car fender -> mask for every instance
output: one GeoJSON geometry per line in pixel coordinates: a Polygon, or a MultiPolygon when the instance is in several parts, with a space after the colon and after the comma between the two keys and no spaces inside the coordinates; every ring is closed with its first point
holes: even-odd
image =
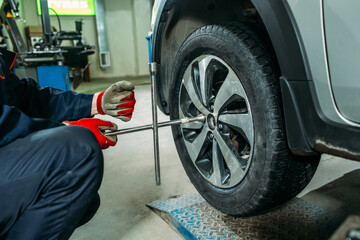
{"type": "MultiPolygon", "coordinates": [[[[281,83],[285,122],[288,145],[292,152],[297,155],[313,155],[319,152],[337,155],[354,159],[358,159],[359,150],[356,145],[341,140],[347,136],[353,139],[354,136],[358,136],[359,129],[345,127],[335,124],[325,117],[320,108],[316,93],[313,86],[312,76],[307,57],[298,28],[295,21],[290,8],[286,0],[251,0],[259,15],[265,27],[272,44],[279,66],[281,73],[281,83]],[[339,139],[330,134],[333,129],[336,132],[342,131],[343,138],[339,139]],[[341,152],[338,147],[343,149],[341,152]]],[[[162,38],[168,19],[168,13],[172,8],[176,6],[176,0],[162,0],[153,30],[152,45],[152,61],[160,64],[162,38]]],[[[156,80],[158,90],[157,93],[158,107],[165,113],[167,113],[166,104],[166,100],[162,94],[162,81],[168,81],[168,79],[161,79],[158,73],[156,80]]],[[[182,4],[186,0],[181,0],[182,4]]]]}

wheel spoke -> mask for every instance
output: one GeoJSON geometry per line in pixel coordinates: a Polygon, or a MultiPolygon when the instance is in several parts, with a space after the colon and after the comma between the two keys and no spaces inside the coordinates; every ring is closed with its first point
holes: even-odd
{"type": "Polygon", "coordinates": [[[252,147],[253,139],[253,124],[251,115],[248,113],[244,113],[242,114],[224,114],[220,116],[219,117],[219,121],[232,126],[236,128],[241,130],[241,131],[245,136],[249,142],[252,147]]]}
{"type": "Polygon", "coordinates": [[[182,109],[180,105],[179,107],[179,117],[180,119],[185,118],[185,114],[184,114],[182,109]]]}
{"type": "Polygon", "coordinates": [[[191,77],[190,71],[186,71],[184,75],[183,83],[191,100],[194,105],[199,111],[205,115],[209,114],[209,112],[202,103],[194,87],[194,84],[191,77]]]}
{"type": "Polygon", "coordinates": [[[207,127],[204,126],[200,133],[192,143],[184,139],[185,140],[185,144],[187,148],[189,154],[193,162],[194,162],[197,160],[198,156],[204,145],[207,137],[208,131],[207,127]]]}
{"type": "Polygon", "coordinates": [[[190,123],[185,123],[181,124],[181,127],[184,129],[188,129],[192,130],[190,129],[196,130],[201,129],[204,125],[204,123],[200,122],[188,122],[190,123]]]}
{"type": "Polygon", "coordinates": [[[202,101],[206,106],[209,95],[209,89],[210,87],[209,82],[206,81],[206,72],[209,64],[213,57],[209,56],[206,57],[200,61],[199,62],[199,66],[200,84],[200,90],[202,98],[202,101]]]}
{"type": "Polygon", "coordinates": [[[224,170],[224,166],[222,160],[222,156],[220,150],[218,146],[218,144],[215,139],[213,142],[212,153],[213,172],[209,180],[216,184],[217,185],[222,185],[222,173],[224,170]]]}
{"type": "MultiPolygon", "coordinates": [[[[201,129],[204,125],[204,123],[200,121],[195,121],[197,122],[190,122],[181,124],[181,126],[183,129],[187,129],[192,130],[190,129],[196,130],[201,129]]],[[[183,112],[182,108],[180,106],[179,109],[179,118],[182,119],[187,117],[183,112]]]]}
{"type": "Polygon", "coordinates": [[[231,70],[230,70],[225,80],[219,90],[216,97],[214,105],[214,113],[219,113],[223,107],[232,96],[237,95],[245,99],[247,99],[244,89],[235,73],[231,70]]]}
{"type": "MultiPolygon", "coordinates": [[[[244,176],[244,172],[240,163],[238,159],[234,153],[222,137],[217,131],[213,131],[214,136],[216,140],[217,141],[222,154],[229,169],[231,173],[231,176],[233,176],[237,178],[241,178],[244,176]]],[[[231,178],[230,181],[232,180],[231,178]]]]}

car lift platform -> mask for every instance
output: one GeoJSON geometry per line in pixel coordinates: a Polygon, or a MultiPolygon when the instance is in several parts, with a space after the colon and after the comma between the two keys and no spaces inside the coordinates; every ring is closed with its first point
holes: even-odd
{"type": "Polygon", "coordinates": [[[241,218],[232,217],[218,211],[208,204],[198,193],[195,193],[171,198],[166,200],[162,200],[156,201],[148,205],[149,207],[182,235],[186,239],[320,239],[328,239],[341,223],[343,220],[337,217],[333,214],[301,199],[296,198],[285,204],[267,213],[255,217],[241,218]]]}

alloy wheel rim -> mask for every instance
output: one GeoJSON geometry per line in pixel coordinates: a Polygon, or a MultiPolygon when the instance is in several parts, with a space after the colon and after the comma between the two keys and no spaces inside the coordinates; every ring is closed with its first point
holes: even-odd
{"type": "Polygon", "coordinates": [[[253,120],[249,101],[243,86],[238,77],[228,64],[220,58],[210,55],[204,55],[195,59],[186,69],[182,80],[179,97],[179,114],[180,118],[193,117],[204,115],[206,120],[203,122],[194,122],[181,124],[181,132],[188,153],[192,161],[197,169],[206,180],[215,186],[221,188],[230,188],[240,183],[245,177],[250,165],[252,159],[254,144],[254,137],[253,120]]]}

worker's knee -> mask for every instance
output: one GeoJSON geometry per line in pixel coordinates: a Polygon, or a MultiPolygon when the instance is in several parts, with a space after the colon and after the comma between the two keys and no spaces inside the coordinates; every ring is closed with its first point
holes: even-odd
{"type": "Polygon", "coordinates": [[[97,172],[96,175],[101,175],[102,179],[103,163],[103,156],[102,151],[96,138],[92,132],[88,129],[80,126],[67,126],[61,128],[61,136],[54,141],[57,141],[60,146],[61,144],[63,149],[69,156],[68,161],[70,162],[66,163],[70,168],[79,170],[84,169],[88,169],[88,171],[93,171],[97,172]]]}
{"type": "Polygon", "coordinates": [[[54,138],[53,140],[60,146],[66,148],[81,148],[78,150],[85,150],[85,152],[91,151],[92,152],[97,152],[95,151],[101,152],[101,149],[97,140],[93,133],[88,129],[84,127],[78,126],[63,126],[65,127],[54,128],[54,133],[50,137],[54,138]]]}
{"type": "Polygon", "coordinates": [[[46,169],[60,169],[63,171],[69,171],[74,174],[79,181],[84,182],[85,178],[93,185],[95,189],[99,187],[102,179],[103,169],[103,155],[100,146],[92,132],[86,128],[79,126],[65,126],[52,129],[48,129],[33,136],[41,140],[42,149],[46,149],[45,157],[49,160],[49,156],[52,160],[52,161],[48,161],[46,169]]]}
{"type": "Polygon", "coordinates": [[[39,139],[45,144],[47,148],[51,150],[69,154],[73,157],[94,156],[102,156],[101,148],[94,135],[90,130],[84,127],[78,126],[65,126],[41,131],[34,136],[39,139]]]}

